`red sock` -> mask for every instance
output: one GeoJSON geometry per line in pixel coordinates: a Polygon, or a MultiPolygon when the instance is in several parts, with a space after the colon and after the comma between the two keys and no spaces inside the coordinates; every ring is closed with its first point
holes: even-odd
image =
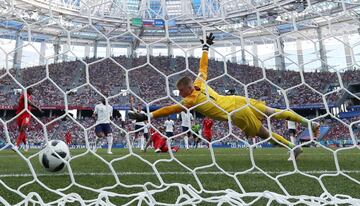
{"type": "Polygon", "coordinates": [[[27,139],[26,138],[25,131],[23,131],[19,133],[16,143],[16,146],[19,147],[21,143],[21,142],[25,142],[23,141],[27,139]]]}

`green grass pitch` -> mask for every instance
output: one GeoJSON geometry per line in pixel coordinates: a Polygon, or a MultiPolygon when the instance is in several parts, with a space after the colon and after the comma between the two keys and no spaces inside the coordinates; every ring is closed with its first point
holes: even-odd
{"type": "MultiPolygon", "coordinates": [[[[130,195],[153,189],[163,183],[170,184],[164,190],[152,195],[158,203],[175,204],[180,193],[179,188],[170,183],[180,183],[193,186],[194,191],[204,189],[199,194],[197,205],[217,205],[208,201],[210,197],[223,195],[222,191],[228,189],[241,193],[249,193],[269,191],[287,195],[284,189],[291,195],[303,195],[318,196],[324,192],[322,185],[331,194],[343,194],[356,198],[360,198],[360,185],[353,180],[360,181],[360,148],[341,150],[336,153],[320,148],[305,148],[297,163],[298,169],[309,176],[298,173],[283,175],[294,170],[294,163],[287,161],[288,154],[285,148],[270,148],[268,149],[255,149],[252,161],[249,149],[213,149],[215,162],[209,149],[193,149],[187,150],[181,149],[173,156],[177,159],[172,159],[168,153],[162,154],[155,154],[151,148],[146,154],[138,150],[134,150],[135,155],[130,155],[128,149],[113,149],[114,155],[107,155],[105,150],[100,149],[96,152],[102,159],[85,150],[70,150],[73,158],[70,162],[76,184],[72,184],[67,168],[58,173],[50,173],[45,171],[39,163],[38,156],[33,156],[39,150],[32,150],[26,153],[21,151],[24,157],[33,157],[29,159],[40,182],[52,189],[61,191],[66,194],[74,192],[80,194],[84,200],[89,201],[97,198],[99,189],[112,192],[112,194],[125,194],[125,196],[109,196],[109,201],[116,205],[128,204],[137,206],[136,195],[130,195]],[[328,174],[335,174],[337,167],[354,180],[342,175],[332,176],[328,174]],[[234,175],[235,172],[242,172],[252,169],[251,171],[241,174],[234,175]],[[158,171],[159,177],[154,173],[154,168],[158,171]],[[110,161],[114,170],[112,171],[109,166],[110,161]],[[228,175],[222,172],[218,167],[222,168],[228,175]],[[192,174],[189,169],[194,171],[196,175],[192,174]],[[118,178],[114,178],[113,171],[118,178]],[[212,191],[219,191],[213,195],[212,191]],[[254,162],[257,168],[252,167],[254,162]],[[268,176],[260,171],[267,172],[268,176]],[[271,179],[278,177],[277,181],[271,179]],[[116,181],[121,182],[120,186],[116,181]],[[338,166],[335,160],[337,158],[338,166]],[[142,157],[146,162],[142,161],[142,157]],[[92,188],[96,190],[87,189],[92,188]]],[[[27,162],[16,153],[10,150],[2,150],[0,154],[0,196],[12,205],[20,202],[24,199],[18,194],[7,189],[4,184],[12,189],[17,190],[24,195],[34,192],[38,192],[44,202],[51,202],[61,198],[58,194],[47,190],[34,180],[27,162]]],[[[267,199],[261,198],[255,201],[253,205],[263,205],[267,204],[267,199]]],[[[250,202],[255,199],[246,196],[245,201],[250,202]]],[[[77,201],[65,205],[81,205],[77,201]]],[[[270,205],[280,205],[274,202],[270,205]]]]}

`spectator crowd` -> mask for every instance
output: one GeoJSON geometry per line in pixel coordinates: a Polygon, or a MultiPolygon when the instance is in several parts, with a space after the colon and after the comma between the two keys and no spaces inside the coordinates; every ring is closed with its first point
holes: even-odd
{"type": "MultiPolygon", "coordinates": [[[[147,63],[147,57],[128,58],[123,56],[104,59],[89,58],[79,60],[26,68],[19,70],[10,69],[10,72],[16,81],[10,75],[6,75],[4,70],[0,70],[0,101],[3,106],[16,105],[20,91],[15,91],[21,88],[18,83],[24,86],[30,86],[34,88],[33,101],[41,106],[63,106],[67,96],[67,104],[73,106],[92,106],[98,102],[101,94],[110,97],[109,101],[111,105],[128,106],[129,102],[127,96],[129,92],[145,101],[160,107],[174,102],[170,99],[181,100],[175,92],[176,80],[184,75],[190,75],[195,80],[199,65],[199,59],[192,57],[166,57],[162,56],[150,57],[147,63]]],[[[339,84],[338,74],[331,72],[310,72],[302,73],[294,71],[282,71],[213,60],[209,60],[208,83],[213,89],[224,95],[230,90],[236,95],[245,95],[245,88],[249,97],[265,101],[269,106],[285,105],[285,93],[291,106],[296,106],[318,104],[324,104],[321,94],[326,94],[325,98],[327,104],[335,103],[342,97],[343,91],[334,90],[339,84]]],[[[85,131],[80,125],[87,129],[95,123],[91,117],[82,117],[75,122],[70,120],[62,121],[56,121],[44,128],[34,120],[29,130],[29,141],[35,144],[43,141],[45,128],[50,138],[64,137],[67,131],[72,131],[73,144],[85,144],[85,134],[90,140],[95,138],[93,128],[85,131]]],[[[245,141],[247,137],[239,130],[235,128],[231,133],[227,128],[227,122],[216,122],[213,127],[215,140],[220,139],[224,142],[245,141]]],[[[349,138],[349,129],[338,121],[329,119],[323,123],[331,127],[329,131],[323,139],[340,139],[349,138]]],[[[360,81],[360,70],[347,70],[339,73],[345,87],[351,83],[360,81]]],[[[271,126],[275,132],[286,136],[286,123],[273,120],[271,126]]],[[[124,134],[120,129],[114,129],[114,143],[127,144],[124,134]]],[[[14,121],[8,124],[8,130],[11,138],[15,138],[17,134],[17,128],[14,121]]],[[[175,120],[175,135],[181,133],[180,120],[175,120]]],[[[123,130],[128,131],[134,130],[131,123],[126,121],[123,130]]],[[[40,121],[44,123],[49,122],[56,117],[41,117],[40,121]]],[[[162,120],[155,120],[152,125],[159,126],[163,124],[162,120]]],[[[116,118],[113,122],[121,127],[120,120],[116,118]]],[[[344,121],[348,123],[359,119],[345,119],[344,121]]],[[[199,117],[196,121],[202,121],[199,117]]],[[[6,138],[3,134],[1,138],[6,138]]]]}

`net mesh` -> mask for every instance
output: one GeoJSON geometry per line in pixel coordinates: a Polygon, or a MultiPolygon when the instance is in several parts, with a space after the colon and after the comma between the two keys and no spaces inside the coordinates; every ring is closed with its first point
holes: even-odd
{"type": "MultiPolygon", "coordinates": [[[[344,151],[355,150],[354,156],[358,155],[357,134],[354,129],[359,120],[342,120],[332,112],[334,102],[340,101],[344,94],[360,100],[348,87],[350,82],[358,79],[357,71],[350,73],[345,70],[357,65],[354,52],[357,44],[349,43],[349,37],[358,18],[356,11],[357,1],[341,1],[334,4],[327,2],[321,7],[314,1],[294,1],[292,5],[285,1],[224,1],[219,3],[202,0],[194,18],[184,2],[176,2],[185,13],[171,18],[165,16],[164,8],[156,10],[150,6],[150,1],[143,1],[138,5],[140,9],[135,12],[130,1],[71,1],[58,3],[53,1],[31,1],[27,7],[21,1],[2,0],[0,12],[3,41],[0,47],[4,68],[1,72],[1,91],[12,91],[2,95],[4,110],[18,100],[14,89],[35,88],[34,101],[42,106],[55,105],[63,107],[66,112],[50,119],[33,115],[28,141],[36,139],[42,142],[62,138],[64,131],[72,131],[79,144],[71,152],[72,157],[66,164],[66,170],[60,173],[46,173],[37,162],[40,149],[33,153],[18,152],[3,157],[16,158],[13,163],[9,163],[0,175],[1,192],[0,201],[3,205],[66,205],[72,203],[82,205],[193,205],[203,204],[230,205],[274,204],[295,205],[360,205],[360,200],[351,190],[356,190],[360,184],[356,166],[343,168],[341,163],[345,157],[341,155],[344,151]],[[273,137],[252,144],[245,140],[245,135],[229,121],[221,124],[219,137],[210,143],[210,149],[198,154],[186,151],[176,154],[169,150],[168,155],[160,156],[139,153],[132,139],[135,132],[127,125],[121,126],[120,120],[112,120],[115,142],[120,142],[128,148],[111,158],[95,151],[94,121],[76,118],[69,114],[79,106],[90,107],[104,96],[110,104],[128,105],[128,95],[134,96],[137,102],[145,105],[148,113],[151,106],[179,103],[180,99],[174,92],[176,79],[186,74],[195,77],[199,66],[198,59],[192,56],[202,50],[198,40],[210,32],[215,32],[218,41],[210,49],[210,58],[217,57],[220,61],[210,59],[207,85],[227,92],[233,88],[237,94],[252,98],[259,98],[274,106],[283,105],[288,110],[295,105],[315,104],[326,112],[311,115],[307,129],[311,130],[311,122],[331,118],[335,127],[341,127],[351,139],[351,147],[332,149],[316,141],[313,134],[309,133],[310,140],[297,146],[317,145],[316,155],[328,155],[331,162],[323,166],[320,161],[308,167],[294,160],[293,150],[284,145],[291,154],[292,160],[289,164],[274,162],[279,170],[264,170],[264,160],[257,158],[264,152],[258,148],[270,140],[277,142],[273,137]],[[151,19],[163,19],[165,24],[155,37],[148,35],[146,29],[133,26],[132,18],[136,15],[151,19]],[[339,66],[329,65],[323,43],[330,39],[345,48],[345,55],[340,57],[343,64],[339,66]],[[241,145],[248,149],[241,153],[231,154],[218,152],[212,146],[225,141],[230,144],[241,145]],[[335,181],[344,182],[349,185],[348,190],[336,192],[324,181],[336,177],[335,181]],[[185,57],[158,57],[153,53],[160,44],[169,53],[179,52],[185,57]],[[278,19],[262,18],[265,6],[275,5],[278,19]],[[177,33],[172,32],[171,22],[183,20],[191,26],[177,27],[177,33]],[[301,179],[303,180],[298,192],[288,192],[290,185],[301,179]],[[49,49],[38,42],[57,35],[49,49]],[[323,74],[304,72],[309,67],[327,69],[323,74]],[[297,56],[284,48],[284,42],[290,42],[295,49],[297,56]],[[126,45],[129,57],[121,56],[117,48],[126,45]],[[307,184],[315,184],[317,193],[306,192],[307,184]],[[202,162],[184,163],[185,158],[202,158],[202,162]],[[232,18],[232,11],[246,12],[250,14],[232,18]],[[103,54],[103,58],[90,58],[90,52],[103,54]],[[145,53],[145,57],[137,57],[132,48],[145,53]],[[230,168],[223,156],[235,159],[230,168]],[[85,49],[85,56],[79,56],[78,44],[85,49]],[[261,179],[267,179],[269,185],[256,185],[261,179]],[[32,67],[34,58],[38,58],[41,65],[32,67]],[[223,181],[224,185],[212,187],[215,181],[223,181]],[[273,65],[281,70],[265,69],[273,65]],[[333,13],[325,13],[330,9],[341,11],[333,13]],[[280,71],[286,66],[294,71],[280,71]],[[32,54],[30,58],[23,55],[24,51],[32,54]],[[6,39],[17,39],[16,45],[6,39]],[[87,44],[97,45],[92,51],[87,44]],[[212,15],[212,21],[207,21],[207,15],[212,15]],[[323,29],[316,29],[321,23],[323,29]],[[61,12],[69,12],[67,17],[61,12]],[[271,52],[266,54],[261,49],[271,52]]],[[[25,110],[9,119],[5,118],[6,114],[0,120],[4,142],[0,151],[4,153],[16,143],[16,120],[25,110]]],[[[273,117],[262,114],[269,131],[279,131],[278,123],[273,117]]],[[[157,129],[163,124],[159,121],[151,119],[150,124],[157,129]]],[[[177,142],[185,133],[179,133],[169,139],[177,142]]],[[[273,156],[265,153],[263,157],[271,163],[273,156]]],[[[228,115],[242,110],[239,108],[228,115]]],[[[198,105],[186,111],[193,111],[198,105]]],[[[170,149],[172,141],[167,142],[170,149]]],[[[207,143],[206,139],[198,137],[207,143]]]]}

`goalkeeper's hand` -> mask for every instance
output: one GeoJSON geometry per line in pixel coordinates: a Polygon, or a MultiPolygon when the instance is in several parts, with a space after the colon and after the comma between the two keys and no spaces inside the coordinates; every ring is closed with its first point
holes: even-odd
{"type": "Polygon", "coordinates": [[[214,44],[215,35],[214,37],[213,33],[211,33],[207,36],[206,37],[206,41],[205,41],[202,39],[200,40],[203,45],[202,51],[203,50],[209,51],[207,50],[209,50],[209,46],[213,44],[214,44]]]}
{"type": "Polygon", "coordinates": [[[133,111],[129,111],[128,114],[129,118],[137,121],[138,122],[142,122],[148,119],[146,114],[135,112],[133,111]]]}

